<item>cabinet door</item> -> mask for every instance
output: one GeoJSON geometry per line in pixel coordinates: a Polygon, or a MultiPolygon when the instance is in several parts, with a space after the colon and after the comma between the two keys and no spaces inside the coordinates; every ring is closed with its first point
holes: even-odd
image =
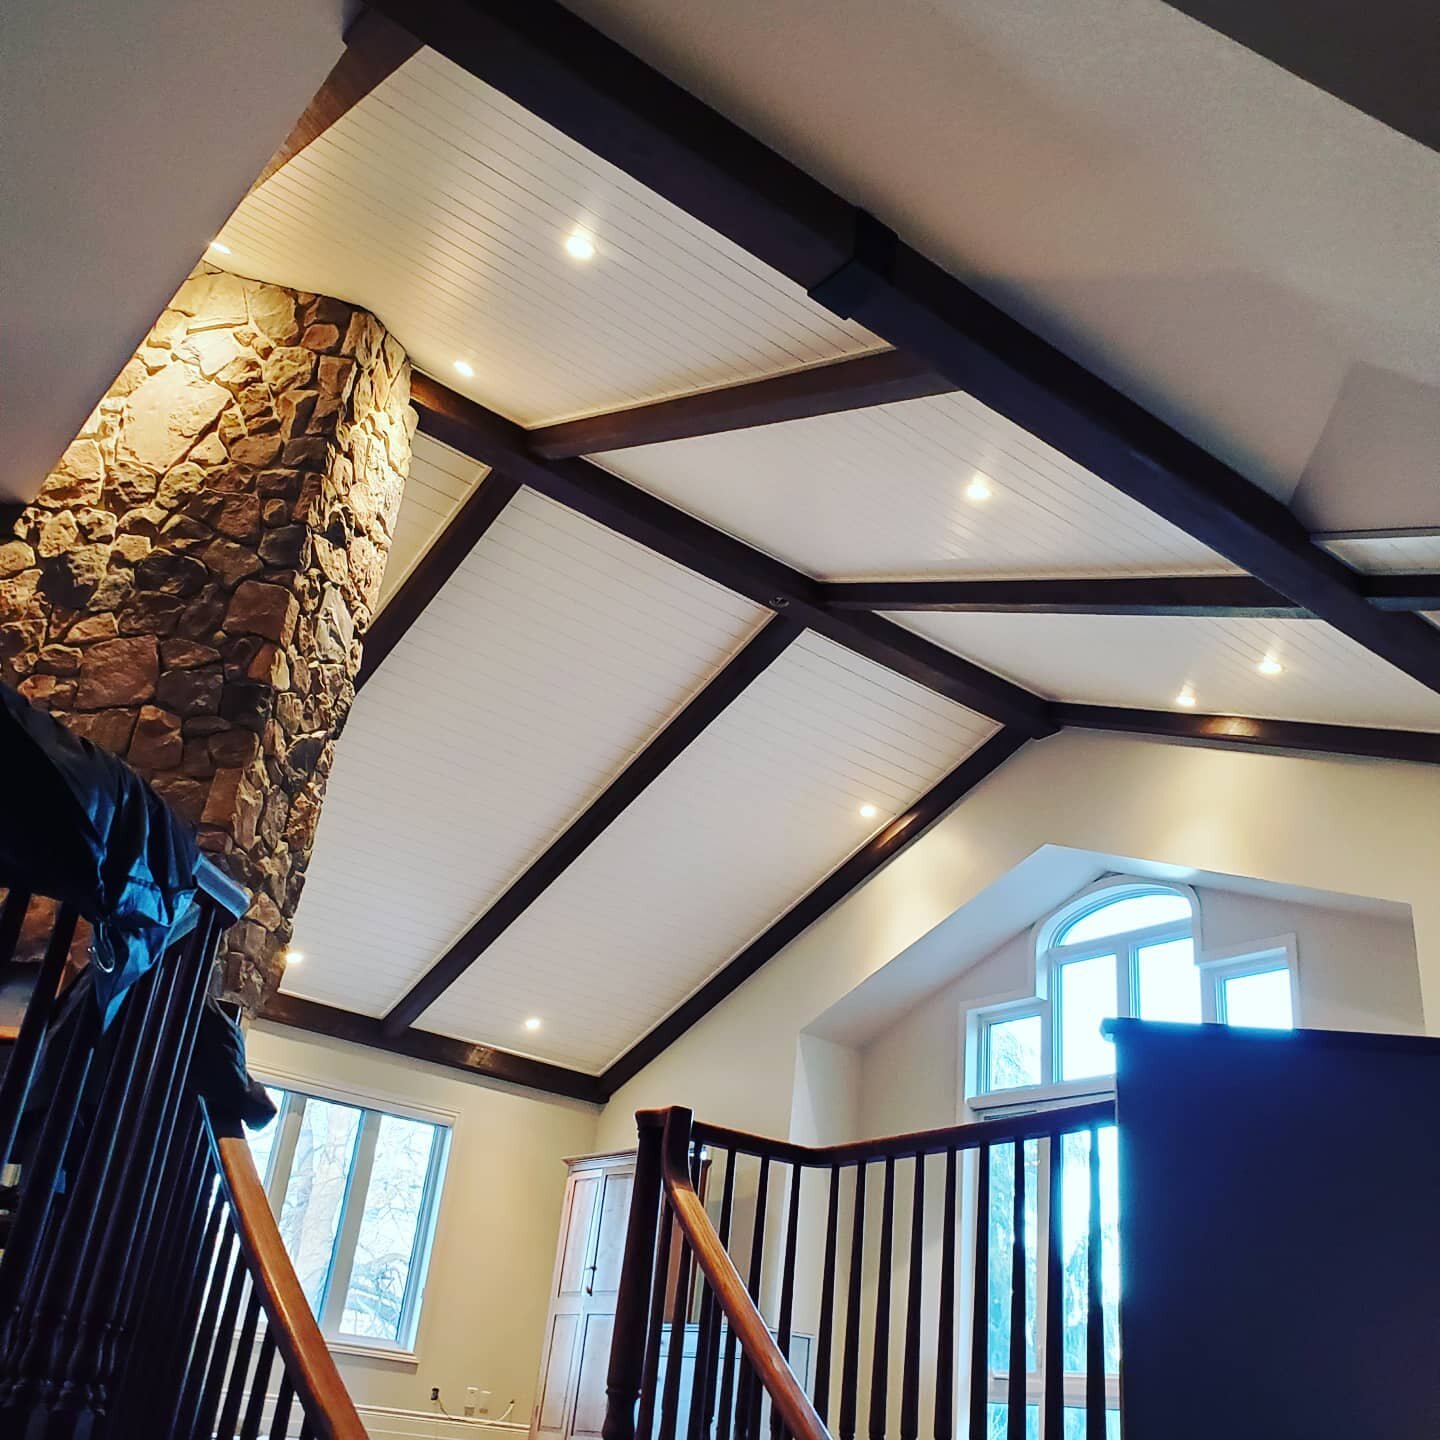
{"type": "Polygon", "coordinates": [[[606,1382],[614,1323],[614,1314],[590,1313],[583,1316],[583,1330],[579,1347],[580,1354],[575,1383],[575,1411],[570,1433],[572,1440],[601,1440],[601,1432],[606,1410],[606,1382]]]}
{"type": "Polygon", "coordinates": [[[593,1267],[589,1299],[602,1308],[613,1307],[613,1298],[619,1287],[633,1184],[633,1173],[607,1173],[604,1178],[600,1200],[594,1252],[590,1263],[593,1267]]]}
{"type": "Polygon", "coordinates": [[[534,1434],[564,1436],[570,1406],[572,1373],[575,1354],[575,1341],[581,1317],[573,1312],[553,1315],[543,1357],[539,1396],[536,1405],[534,1434]]]}
{"type": "Polygon", "coordinates": [[[588,1282],[593,1244],[593,1224],[605,1177],[599,1171],[577,1174],[571,1183],[569,1201],[564,1218],[556,1287],[556,1296],[580,1296],[588,1282]]]}

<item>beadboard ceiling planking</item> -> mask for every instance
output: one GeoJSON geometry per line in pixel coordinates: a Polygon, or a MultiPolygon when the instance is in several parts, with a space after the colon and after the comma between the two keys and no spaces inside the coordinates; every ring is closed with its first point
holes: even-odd
{"type": "Polygon", "coordinates": [[[418,1028],[524,1051],[596,1074],[644,1034],[844,859],[994,732],[993,723],[809,633],[793,644],[417,1022],[418,1028]],[[533,1036],[522,1025],[533,1015],[544,1022],[533,1036]],[[866,803],[878,808],[873,819],[859,814],[866,803]]]}
{"type": "Polygon", "coordinates": [[[396,335],[416,365],[522,424],[546,423],[791,370],[884,346],[874,335],[815,304],[795,285],[434,52],[422,50],[242,202],[221,233],[233,269],[258,278],[343,297],[372,309],[396,335]],[[572,259],[564,243],[578,232],[595,247],[589,260],[572,259]],[[456,374],[457,359],[473,367],[473,379],[456,374]]]}
{"type": "Polygon", "coordinates": [[[957,392],[845,413],[609,453],[595,457],[603,466],[819,578],[828,580],[1236,573],[1229,562],[972,397],[957,392]],[[968,493],[979,482],[986,498],[968,493]]]}
{"type": "Polygon", "coordinates": [[[488,471],[486,467],[418,431],[413,435],[411,466],[405,485],[380,591],[380,609],[389,600],[488,471]]]}
{"type": "Polygon", "coordinates": [[[371,678],[352,709],[329,783],[314,854],[297,914],[294,945],[306,958],[285,973],[286,992],[368,1014],[381,1015],[747,639],[765,619],[761,609],[532,492],[521,491],[371,678]]]}
{"type": "Polygon", "coordinates": [[[1237,618],[1097,616],[962,613],[926,614],[895,613],[894,620],[1055,700],[1127,707],[1228,714],[1362,726],[1440,731],[1440,696],[1321,622],[1309,619],[1270,620],[1237,618]],[[1262,675],[1257,667],[1269,655],[1284,667],[1279,675],[1262,675]],[[1193,707],[1178,707],[1175,697],[1188,690],[1196,699],[1193,707]]]}
{"type": "Polygon", "coordinates": [[[1432,531],[1385,534],[1360,534],[1316,537],[1321,546],[1358,571],[1373,574],[1440,573],[1440,527],[1432,531]]]}

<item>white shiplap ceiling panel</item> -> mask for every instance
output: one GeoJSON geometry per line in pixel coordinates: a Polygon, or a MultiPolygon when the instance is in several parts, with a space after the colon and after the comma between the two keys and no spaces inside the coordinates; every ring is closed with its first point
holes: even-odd
{"type": "Polygon", "coordinates": [[[969,395],[954,393],[777,425],[608,453],[597,458],[605,467],[821,579],[935,578],[1226,573],[1234,566],[969,395]],[[980,476],[990,496],[979,502],[965,493],[980,476]]]}
{"type": "Polygon", "coordinates": [[[420,1028],[526,1051],[584,1070],[598,1071],[640,1037],[871,835],[928,789],[994,731],[995,725],[811,634],[793,644],[417,1022],[420,1028]],[[522,1028],[531,1015],[545,1022],[534,1036],[522,1028]],[[858,813],[867,802],[879,810],[871,820],[858,813]]]}
{"type": "Polygon", "coordinates": [[[883,346],[874,335],[815,304],[798,287],[436,53],[422,50],[242,202],[221,233],[230,268],[257,278],[338,296],[365,305],[392,329],[417,366],[523,424],[542,423],[790,370],[883,346]],[[588,261],[571,259],[564,242],[578,232],[595,247],[588,261]],[[473,379],[456,374],[457,359],[474,367],[473,379]]]}
{"type": "Polygon", "coordinates": [[[1320,537],[1319,544],[1359,572],[1377,574],[1440,573],[1440,528],[1432,532],[1384,535],[1361,535],[1320,537]]]}
{"type": "Polygon", "coordinates": [[[1440,695],[1402,673],[1332,628],[1314,620],[952,613],[909,614],[891,617],[931,639],[1050,698],[1071,702],[1179,710],[1175,698],[1188,688],[1195,695],[1195,711],[1351,725],[1440,731],[1440,695]],[[1269,655],[1283,666],[1282,674],[1265,676],[1256,667],[1269,655]]]}
{"type": "Polygon", "coordinates": [[[489,470],[485,466],[417,431],[412,440],[412,456],[381,587],[381,608],[395,592],[489,470]]]}
{"type": "Polygon", "coordinates": [[[306,959],[286,972],[285,991],[371,1015],[382,1013],[740,647],[764,617],[760,609],[541,497],[521,491],[356,698],[338,753],[296,922],[295,945],[306,959]]]}

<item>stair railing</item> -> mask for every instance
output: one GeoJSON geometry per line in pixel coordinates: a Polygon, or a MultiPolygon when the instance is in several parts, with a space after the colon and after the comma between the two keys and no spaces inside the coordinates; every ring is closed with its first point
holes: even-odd
{"type": "Polygon", "coordinates": [[[14,953],[26,919],[51,926],[22,1024],[4,1051],[0,1104],[0,1433],[22,1440],[115,1440],[268,1435],[363,1440],[365,1433],[302,1294],[239,1128],[213,1122],[191,1067],[220,936],[248,907],[250,897],[202,859],[195,922],[126,993],[109,1027],[102,1029],[92,990],[64,979],[78,920],[74,911],[11,889],[0,912],[0,976],[18,973],[14,953]]]}
{"type": "Polygon", "coordinates": [[[919,1439],[922,1410],[929,1412],[934,1440],[954,1440],[957,1418],[970,1440],[1024,1440],[1035,1433],[1029,1413],[1038,1408],[1042,1440],[1103,1440],[1107,1433],[1107,1392],[1101,1268],[1100,1129],[1114,1122],[1114,1102],[1104,1100],[948,1128],[823,1147],[809,1147],[699,1122],[683,1107],[639,1112],[637,1164],[608,1374],[604,1440],[796,1440],[919,1439]],[[1086,1235],[1070,1254],[1081,1261],[1078,1321],[1086,1359],[1082,1378],[1065,1375],[1061,1220],[1066,1167],[1083,1170],[1086,1235]],[[993,1377],[991,1317],[997,1304],[1009,1320],[1004,1373],[993,1377]],[[721,1185],[715,1216],[695,1188],[704,1158],[721,1185]],[[1034,1169],[1043,1146],[1048,1203],[1026,1194],[1027,1155],[1034,1169]],[[1009,1254],[990,1255],[992,1206],[1009,1219],[1009,1254]],[[909,1236],[897,1253],[897,1190],[908,1192],[909,1236]],[[956,1383],[967,1327],[969,1380],[962,1397],[956,1383]],[[1046,1215],[1032,1254],[1027,1215],[1046,1215]],[[1041,1394],[1035,1394],[1030,1356],[1042,1357],[1041,1394]],[[813,1293],[799,1293],[802,1270],[813,1293]]]}

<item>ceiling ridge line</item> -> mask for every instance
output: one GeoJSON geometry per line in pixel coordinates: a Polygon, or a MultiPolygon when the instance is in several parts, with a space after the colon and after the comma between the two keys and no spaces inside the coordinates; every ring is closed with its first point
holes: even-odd
{"type": "Polygon", "coordinates": [[[525,429],[421,372],[414,373],[411,392],[423,433],[506,473],[556,501],[657,552],[688,569],[789,617],[831,640],[959,704],[1036,737],[1055,732],[1049,701],[878,615],[830,610],[822,603],[822,583],[585,459],[546,460],[530,451],[525,429]]]}
{"type": "Polygon", "coordinates": [[[392,1038],[405,1030],[493,944],[725,710],[798,639],[804,627],[786,617],[774,616],[628,761],[620,772],[580,814],[572,818],[536,859],[532,861],[395,1003],[379,1023],[383,1034],[392,1038]]]}

